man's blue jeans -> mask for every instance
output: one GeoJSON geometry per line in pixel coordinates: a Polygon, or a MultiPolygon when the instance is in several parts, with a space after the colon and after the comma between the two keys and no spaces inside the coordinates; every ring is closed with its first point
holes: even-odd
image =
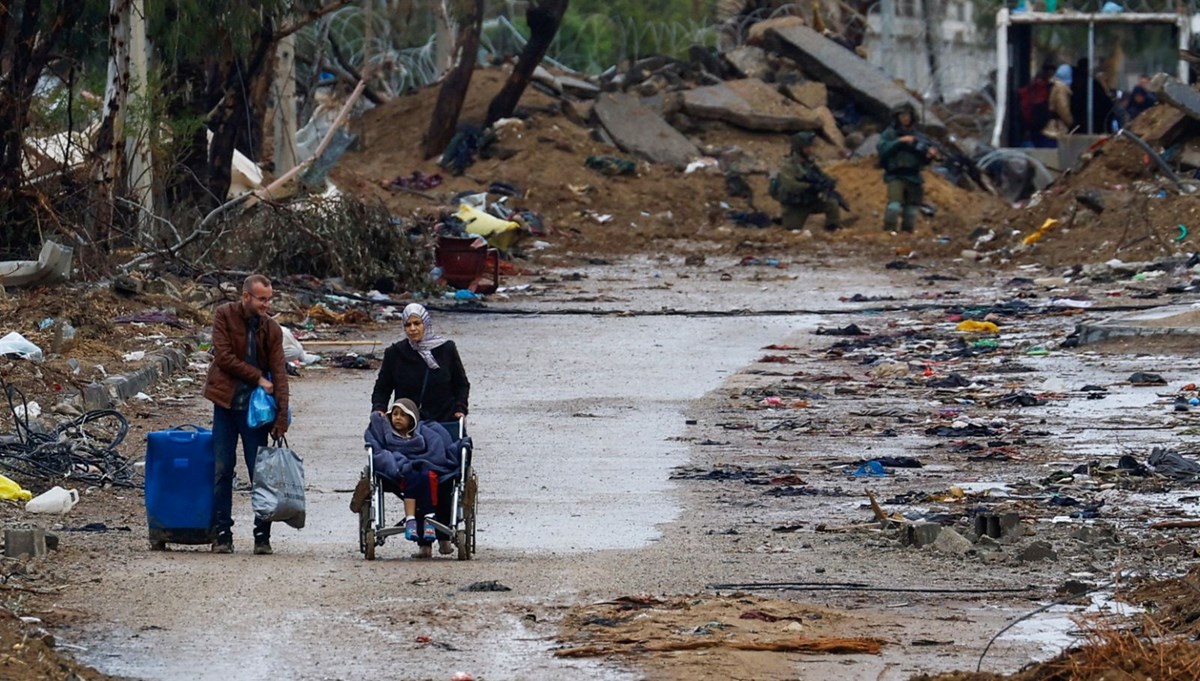
{"type": "MultiPolygon", "coordinates": [[[[233,476],[236,464],[236,449],[239,436],[242,442],[244,459],[252,483],[257,451],[259,447],[267,444],[272,424],[257,428],[248,427],[247,410],[233,410],[214,405],[212,432],[216,472],[214,496],[214,523],[218,541],[229,538],[232,532],[233,521],[231,516],[233,476]]],[[[254,538],[256,542],[270,540],[270,521],[260,521],[256,518],[254,524],[254,538]]]]}

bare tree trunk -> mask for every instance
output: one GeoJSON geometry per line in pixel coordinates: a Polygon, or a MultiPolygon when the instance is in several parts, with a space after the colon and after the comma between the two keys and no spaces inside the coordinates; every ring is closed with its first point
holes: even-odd
{"type": "Polygon", "coordinates": [[[454,66],[442,83],[428,130],[423,141],[423,151],[425,158],[430,158],[442,152],[453,136],[474,69],[480,38],[484,8],[484,0],[455,0],[459,11],[458,16],[465,19],[461,25],[455,47],[454,66]]]}
{"type": "Polygon", "coordinates": [[[436,0],[433,13],[435,25],[435,66],[439,75],[450,70],[454,65],[455,39],[456,29],[455,16],[453,10],[453,4],[457,0],[436,0]]]}
{"type": "Polygon", "coordinates": [[[926,51],[931,75],[930,88],[930,98],[939,103],[943,98],[941,79],[942,21],[941,0],[921,0],[925,33],[926,51]]]}
{"type": "Polygon", "coordinates": [[[517,64],[502,88],[489,105],[484,127],[490,126],[498,120],[512,115],[536,68],[545,55],[559,28],[568,5],[568,0],[539,0],[528,6],[526,13],[527,22],[530,28],[530,37],[519,56],[517,64]]]}
{"type": "Polygon", "coordinates": [[[25,129],[28,123],[29,109],[38,81],[64,38],[73,28],[84,8],[84,3],[73,0],[58,0],[53,15],[43,20],[42,8],[43,0],[26,0],[22,2],[0,2],[0,63],[5,67],[0,73],[0,222],[6,226],[0,233],[0,239],[7,246],[15,245],[22,237],[38,204],[34,202],[24,202],[22,195],[24,179],[22,167],[25,129]],[[19,17],[19,23],[13,27],[13,17],[19,17]]]}
{"type": "Polygon", "coordinates": [[[297,130],[297,118],[295,96],[295,89],[296,74],[295,69],[294,36],[288,36],[278,44],[273,93],[274,105],[274,143],[273,160],[274,174],[279,177],[297,164],[295,138],[297,130]]]}
{"type": "Polygon", "coordinates": [[[262,72],[271,47],[275,44],[272,19],[264,18],[264,24],[257,33],[250,57],[243,66],[231,47],[227,48],[227,56],[221,70],[223,97],[208,124],[208,128],[213,132],[208,151],[208,172],[207,183],[214,206],[224,202],[231,183],[231,165],[239,133],[246,131],[244,125],[248,112],[249,103],[246,93],[253,89],[253,81],[262,72]]]}
{"type": "Polygon", "coordinates": [[[108,24],[110,28],[108,69],[102,120],[94,146],[94,156],[92,206],[90,232],[101,251],[110,251],[115,199],[122,193],[122,185],[125,175],[125,125],[130,84],[130,24],[131,0],[111,0],[108,24]]]}
{"type": "Polygon", "coordinates": [[[133,134],[127,138],[126,153],[128,160],[128,181],[134,198],[140,206],[137,222],[138,241],[143,244],[152,244],[155,240],[156,222],[152,219],[155,213],[153,164],[151,153],[151,136],[155,128],[149,116],[148,81],[148,47],[146,41],[145,11],[145,0],[134,0],[130,17],[130,65],[132,80],[130,108],[143,113],[140,120],[136,120],[132,130],[133,134]]]}

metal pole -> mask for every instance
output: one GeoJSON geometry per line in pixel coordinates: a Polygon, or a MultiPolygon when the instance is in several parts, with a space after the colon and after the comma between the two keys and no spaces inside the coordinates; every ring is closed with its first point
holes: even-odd
{"type": "Polygon", "coordinates": [[[1094,98],[1095,80],[1092,74],[1096,67],[1095,62],[1095,25],[1093,21],[1089,21],[1088,26],[1088,67],[1087,71],[1084,75],[1087,79],[1087,134],[1094,134],[1093,126],[1094,110],[1094,98]]]}
{"type": "Polygon", "coordinates": [[[895,0],[881,0],[881,53],[879,62],[885,72],[894,77],[896,76],[896,69],[894,68],[893,57],[895,53],[895,0]]]}
{"type": "Polygon", "coordinates": [[[996,99],[994,127],[992,137],[992,146],[997,148],[1001,147],[1001,139],[1007,114],[1009,57],[1008,50],[1009,11],[1006,7],[997,11],[996,32],[997,66],[995,88],[996,99]]]}
{"type": "MultiPolygon", "coordinates": [[[[1190,18],[1186,15],[1181,15],[1178,20],[1177,24],[1178,32],[1178,46],[1181,51],[1189,49],[1190,43],[1190,18]]],[[[1189,65],[1186,60],[1178,59],[1178,77],[1181,82],[1186,84],[1189,83],[1189,65]]]]}

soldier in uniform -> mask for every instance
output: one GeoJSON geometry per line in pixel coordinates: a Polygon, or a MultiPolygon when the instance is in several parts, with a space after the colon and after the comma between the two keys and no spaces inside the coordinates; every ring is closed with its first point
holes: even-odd
{"type": "Polygon", "coordinates": [[[791,153],[784,161],[771,184],[771,194],[782,206],[782,225],[787,230],[802,230],[810,214],[822,212],[825,216],[825,230],[835,231],[841,224],[839,203],[832,193],[836,180],[823,172],[808,152],[815,139],[814,132],[799,132],[791,137],[791,153]]]}
{"type": "Polygon", "coordinates": [[[884,231],[895,232],[898,221],[903,231],[911,233],[915,230],[918,211],[924,199],[922,169],[936,157],[938,151],[917,137],[915,108],[907,102],[892,108],[892,123],[881,135],[878,145],[879,162],[884,170],[884,178],[887,188],[887,203],[884,215],[884,231]]]}

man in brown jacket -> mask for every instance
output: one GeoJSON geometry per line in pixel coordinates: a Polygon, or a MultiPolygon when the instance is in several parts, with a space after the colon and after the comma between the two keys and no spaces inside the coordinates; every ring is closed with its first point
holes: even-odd
{"type": "MultiPolygon", "coordinates": [[[[241,300],[220,305],[214,312],[212,339],[213,360],[209,368],[203,396],[214,403],[213,440],[216,469],[214,500],[214,523],[216,535],[212,550],[217,553],[232,553],[232,484],[238,438],[242,441],[245,463],[252,480],[258,447],[268,444],[268,436],[281,437],[288,428],[288,381],[284,356],[282,330],[278,323],[267,315],[273,295],[271,281],[262,275],[253,273],[243,281],[241,300]],[[251,393],[258,385],[275,396],[277,413],[275,422],[255,429],[248,426],[248,404],[251,393]]],[[[254,519],[254,554],[270,554],[270,522],[254,519]]]]}

